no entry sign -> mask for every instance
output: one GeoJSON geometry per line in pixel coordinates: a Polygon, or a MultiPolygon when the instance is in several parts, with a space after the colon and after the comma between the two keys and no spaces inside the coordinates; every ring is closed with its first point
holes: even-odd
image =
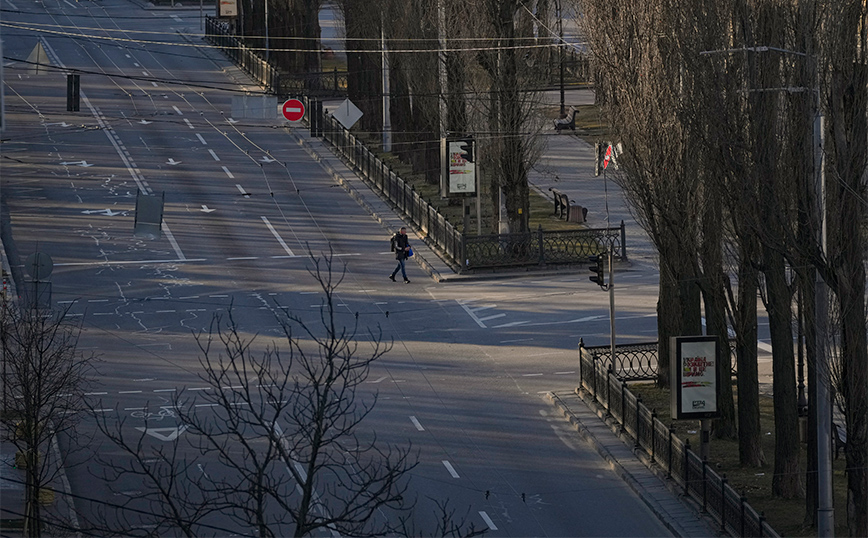
{"type": "Polygon", "coordinates": [[[288,121],[293,122],[299,121],[303,118],[305,110],[303,103],[297,99],[289,99],[282,104],[282,111],[283,115],[288,121]]]}

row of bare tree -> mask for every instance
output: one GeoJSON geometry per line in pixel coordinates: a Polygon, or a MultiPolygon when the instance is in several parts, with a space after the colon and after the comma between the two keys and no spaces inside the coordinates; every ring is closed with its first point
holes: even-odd
{"type": "MultiPolygon", "coordinates": [[[[525,1],[521,0],[439,0],[340,0],[337,5],[344,19],[347,56],[348,94],[364,114],[354,130],[357,134],[371,134],[374,141],[383,130],[383,48],[389,68],[389,107],[393,136],[393,152],[434,185],[440,181],[440,138],[446,134],[474,134],[477,141],[478,168],[483,174],[483,192],[488,192],[494,207],[500,207],[500,191],[504,193],[506,218],[512,231],[527,231],[529,210],[527,173],[540,156],[540,131],[543,125],[538,117],[540,69],[557,50],[557,38],[551,31],[555,26],[550,0],[525,1]]],[[[319,68],[319,24],[315,17],[322,0],[291,0],[269,8],[266,23],[264,2],[240,1],[238,30],[254,46],[263,47],[267,23],[270,57],[281,68],[292,73],[308,73],[319,68]]],[[[491,222],[491,229],[496,232],[497,222],[491,222]]]]}
{"type": "MultiPolygon", "coordinates": [[[[742,464],[760,466],[766,462],[760,444],[757,374],[757,293],[761,295],[768,316],[773,356],[773,386],[776,429],[773,494],[794,498],[807,492],[807,521],[815,515],[816,441],[809,440],[810,468],[800,470],[794,340],[804,344],[809,368],[808,388],[833,381],[846,422],[847,444],[848,525],[852,536],[868,536],[868,357],[865,302],[866,164],[868,160],[868,8],[862,0],[724,0],[710,3],[685,0],[650,0],[640,10],[629,0],[577,0],[577,5],[598,70],[597,96],[616,138],[624,147],[619,178],[636,215],[658,249],[660,265],[659,320],[659,358],[666,363],[670,335],[702,334],[702,304],[707,332],[729,340],[728,328],[735,332],[738,367],[738,416],[730,392],[723,395],[723,416],[716,424],[717,436],[738,436],[742,464]],[[815,342],[815,288],[818,274],[832,292],[831,309],[816,314],[829,322],[829,336],[819,349],[815,342]],[[816,357],[830,356],[833,367],[813,376],[816,357]],[[804,310],[804,333],[794,337],[795,319],[804,310]],[[821,134],[813,131],[817,111],[826,118],[821,134]],[[820,245],[821,213],[825,213],[826,250],[820,245]],[[820,174],[821,161],[825,179],[824,198],[818,199],[820,174]],[[813,150],[824,139],[821,154],[813,150]]],[[[728,378],[728,363],[720,361],[722,378],[728,378]]],[[[812,389],[808,406],[814,408],[812,389]]]]}

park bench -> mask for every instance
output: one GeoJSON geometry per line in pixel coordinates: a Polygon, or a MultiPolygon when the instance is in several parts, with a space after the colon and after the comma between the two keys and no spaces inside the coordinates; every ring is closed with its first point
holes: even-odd
{"type": "Polygon", "coordinates": [[[571,107],[569,111],[565,117],[554,120],[554,126],[558,134],[561,130],[565,130],[567,129],[575,131],[575,120],[577,112],[575,108],[571,107]]]}
{"type": "Polygon", "coordinates": [[[567,195],[553,188],[548,188],[552,193],[554,201],[554,214],[559,218],[572,222],[586,222],[588,209],[576,204],[574,200],[570,200],[567,195]]]}

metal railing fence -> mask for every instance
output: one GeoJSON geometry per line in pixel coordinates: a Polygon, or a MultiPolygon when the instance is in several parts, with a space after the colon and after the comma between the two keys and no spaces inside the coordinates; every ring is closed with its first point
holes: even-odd
{"type": "Polygon", "coordinates": [[[656,413],[642,403],[641,398],[630,391],[625,380],[616,376],[611,362],[606,363],[580,343],[579,350],[579,371],[580,385],[577,391],[586,390],[621,426],[621,430],[634,439],[636,448],[644,450],[657,465],[682,488],[683,494],[689,496],[720,525],[719,530],[723,533],[744,537],[779,537],[761,514],[757,513],[747,502],[746,497],[737,493],[727,482],[726,476],[719,475],[690,448],[689,440],[683,441],[674,435],[672,428],[665,425],[656,417],[656,413]]]}
{"type": "MultiPolygon", "coordinates": [[[[616,357],[611,356],[611,345],[585,347],[582,343],[583,349],[590,353],[608,369],[609,365],[618,379],[628,381],[655,380],[658,374],[658,341],[616,345],[616,357]]],[[[735,340],[730,340],[729,345],[732,377],[737,377],[737,363],[735,345],[735,340]]]]}
{"type": "Polygon", "coordinates": [[[546,231],[539,228],[536,232],[480,235],[464,235],[430,204],[419,195],[410,184],[404,181],[359,140],[330,115],[323,117],[323,137],[346,162],[373,188],[406,216],[425,234],[430,245],[439,249],[456,269],[463,271],[484,268],[587,262],[589,256],[598,254],[606,248],[614,249],[618,260],[626,260],[626,239],[624,222],[619,227],[565,231],[546,231]]]}

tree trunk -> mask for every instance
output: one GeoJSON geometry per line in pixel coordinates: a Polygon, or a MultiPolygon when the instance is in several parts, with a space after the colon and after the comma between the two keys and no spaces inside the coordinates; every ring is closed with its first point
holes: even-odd
{"type": "Polygon", "coordinates": [[[757,293],[758,289],[757,272],[753,265],[752,241],[748,238],[742,245],[742,251],[739,267],[737,308],[734,312],[736,327],[738,401],[739,459],[742,465],[760,467],[766,464],[761,442],[761,433],[758,382],[757,341],[757,293]]]}
{"type": "Polygon", "coordinates": [[[790,296],[786,281],[783,257],[780,252],[768,246],[764,246],[765,274],[768,302],[769,325],[773,351],[773,383],[775,426],[775,456],[772,489],[773,495],[785,498],[795,498],[804,496],[799,459],[798,415],[791,319],[792,315],[790,296]]]}

